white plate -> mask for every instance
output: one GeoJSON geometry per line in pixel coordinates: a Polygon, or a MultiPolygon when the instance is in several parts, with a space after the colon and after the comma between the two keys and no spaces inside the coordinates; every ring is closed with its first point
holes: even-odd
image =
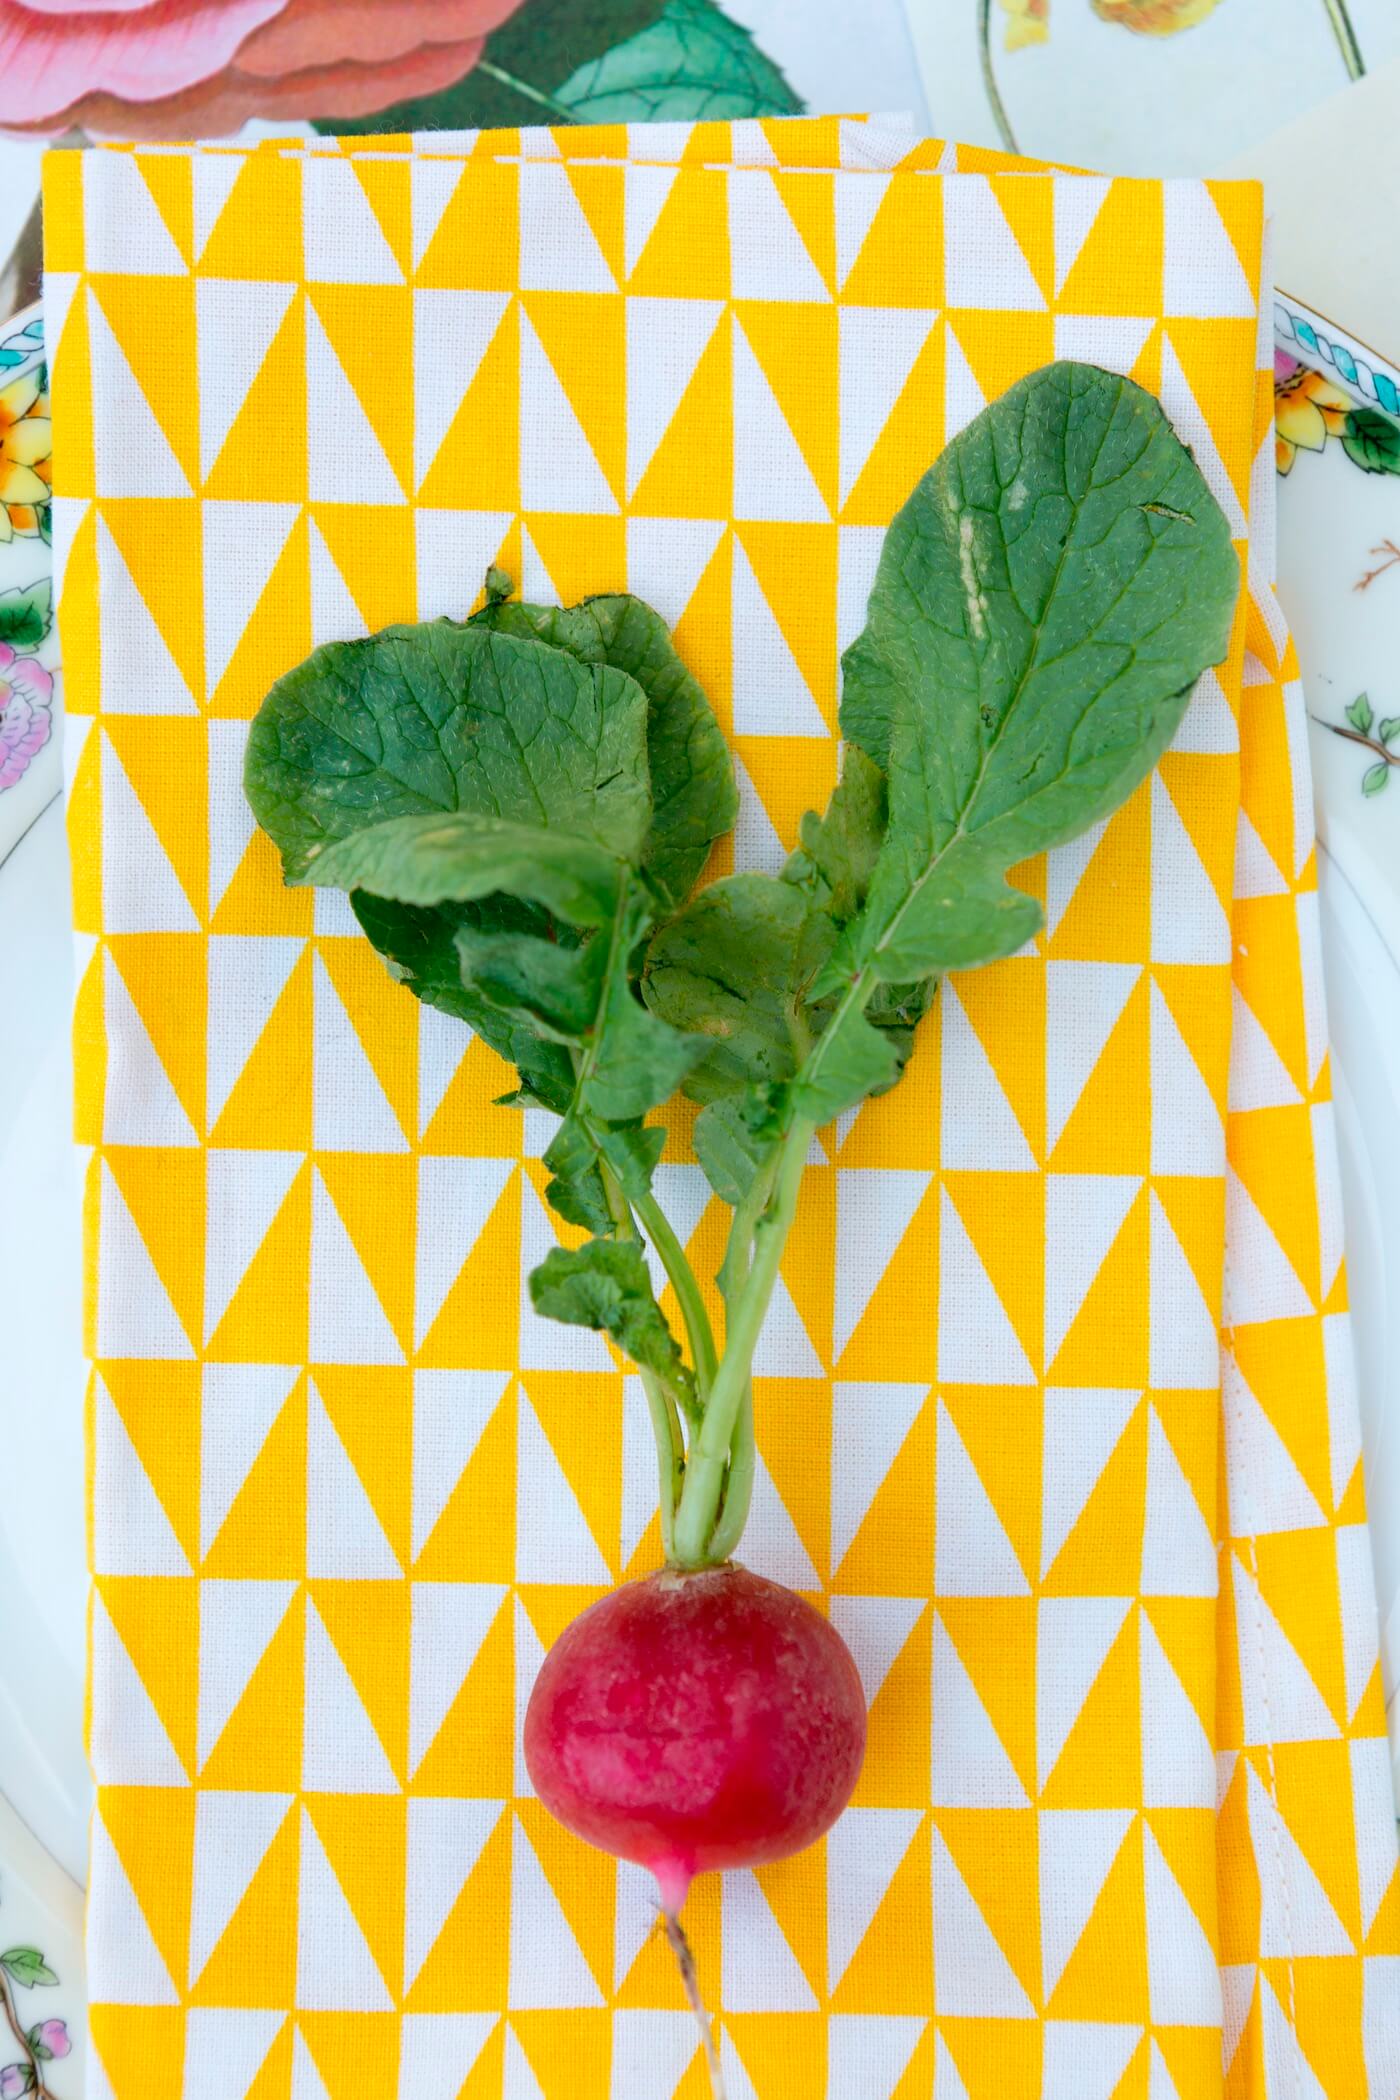
{"type": "MultiPolygon", "coordinates": [[[[0,1331],[6,1360],[0,1426],[0,1790],[40,1842],[9,1838],[0,1802],[0,1923],[26,1903],[42,1918],[50,1962],[67,1981],[79,1975],[77,1881],[84,1873],[90,1793],[81,1749],[85,1616],[78,1170],[71,1142],[68,1012],[73,987],[62,812],[52,804],[0,867],[0,1072],[0,1331]]],[[[1400,614],[1400,560],[1358,594],[1355,580],[1378,560],[1368,550],[1400,535],[1400,477],[1364,475],[1331,438],[1320,455],[1301,454],[1280,491],[1280,592],[1294,627],[1308,691],[1322,830],[1322,908],[1351,1280],[1386,1648],[1387,1698],[1400,1675],[1400,1332],[1400,942],[1400,767],[1383,794],[1361,795],[1368,756],[1321,724],[1342,723],[1344,706],[1369,686],[1377,715],[1400,714],[1400,668],[1392,644],[1400,614]]],[[[64,2097],[77,2086],[55,2072],[54,2090],[64,2097]]]]}

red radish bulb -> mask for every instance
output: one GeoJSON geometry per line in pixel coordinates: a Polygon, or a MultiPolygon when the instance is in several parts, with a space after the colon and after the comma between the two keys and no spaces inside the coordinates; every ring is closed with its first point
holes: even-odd
{"type": "Polygon", "coordinates": [[[610,1593],[572,1622],[547,1655],[529,1701],[524,1730],[525,1760],[538,1796],[567,1828],[602,1849],[652,1870],[668,1916],[674,1918],[695,1872],[763,1864],[799,1851],[824,1834],[847,1803],[860,1773],[866,1730],[865,1701],[854,1661],[836,1629],[800,1596],[735,1564],[686,1572],[669,1567],[610,1593]]]}

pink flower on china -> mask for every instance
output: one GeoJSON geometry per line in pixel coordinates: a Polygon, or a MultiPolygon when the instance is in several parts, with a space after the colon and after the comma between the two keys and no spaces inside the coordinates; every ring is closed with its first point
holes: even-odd
{"type": "Polygon", "coordinates": [[[71,2053],[72,2045],[64,2019],[52,2018],[41,2023],[37,2030],[38,2041],[48,2049],[53,2059],[62,2059],[71,2053]]]}
{"type": "Polygon", "coordinates": [[[16,2100],[30,2090],[32,2081],[28,2066],[12,2063],[0,2069],[0,2100],[16,2100]]]}
{"type": "MultiPolygon", "coordinates": [[[[0,791],[10,788],[20,780],[34,757],[48,741],[52,730],[51,706],[53,691],[53,675],[30,657],[20,657],[8,643],[0,643],[0,791]]],[[[3,2077],[0,2073],[0,2100],[6,2100],[3,2077]]]]}
{"type": "Polygon", "coordinates": [[[449,87],[476,66],[488,33],[514,12],[520,0],[84,0],[0,0],[0,130],[56,136],[76,126],[93,135],[127,138],[192,138],[233,132],[250,118],[356,117],[449,87]]]}

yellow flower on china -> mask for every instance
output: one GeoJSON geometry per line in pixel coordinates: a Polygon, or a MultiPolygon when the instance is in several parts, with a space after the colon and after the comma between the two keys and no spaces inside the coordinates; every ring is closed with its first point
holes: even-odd
{"type": "Polygon", "coordinates": [[[40,508],[50,502],[52,438],[48,396],[40,387],[40,374],[36,371],[11,381],[0,390],[0,542],[9,542],[15,535],[32,536],[40,532],[40,508]]]}
{"type": "Polygon", "coordinates": [[[1005,31],[1005,50],[1012,52],[1030,45],[1049,41],[1049,12],[1050,0],[1001,0],[1001,6],[1008,19],[1005,31]]]}
{"type": "Polygon", "coordinates": [[[1299,449],[1321,452],[1329,435],[1340,435],[1345,431],[1347,414],[1354,407],[1351,398],[1316,372],[1301,366],[1275,382],[1276,464],[1279,473],[1289,473],[1299,449]]]}
{"type": "Polygon", "coordinates": [[[1199,24],[1213,12],[1219,0],[1091,0],[1094,11],[1100,18],[1140,34],[1161,36],[1174,34],[1199,24]]]}

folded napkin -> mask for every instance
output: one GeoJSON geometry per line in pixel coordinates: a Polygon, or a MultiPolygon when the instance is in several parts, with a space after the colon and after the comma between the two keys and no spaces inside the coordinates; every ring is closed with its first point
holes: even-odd
{"type": "MultiPolygon", "coordinates": [[[[99,2095],[132,2100],[700,2100],[705,2080],[645,1875],[580,1848],[530,1797],[516,1730],[543,1648],[583,1603],[659,1556],[644,1406],[602,1339],[536,1319],[521,1282],[549,1245],[537,1118],[495,1106],[503,1071],[486,1048],[394,987],[334,894],[286,891],[239,788],[246,725],[271,680],[320,641],[467,607],[492,560],[540,599],[630,586],[663,612],[733,737],[743,795],[736,858],[773,868],[834,779],[839,651],[859,627],[883,529],[925,463],[986,400],[1057,353],[1124,369],[1158,392],[1234,525],[1248,574],[1234,641],[1154,775],[1110,822],[1026,872],[1047,913],[1032,949],[944,988],[904,1085],[823,1135],[757,1364],[758,1481],[746,1559],[818,1598],[853,1646],[870,1696],[870,1756],[853,1805],[822,1847],[777,1868],[699,1883],[689,1913],[736,2100],[1351,2099],[1400,2091],[1400,1899],[1342,1265],[1302,697],[1272,592],[1271,354],[1255,187],[1053,175],[837,119],[51,155],[45,196],[76,929],[78,1138],[91,1149],[87,1235],[93,1504],[91,1993],[99,2095]]],[[[687,1241],[713,1253],[720,1220],[678,1123],[659,1180],[687,1241]]]]}

